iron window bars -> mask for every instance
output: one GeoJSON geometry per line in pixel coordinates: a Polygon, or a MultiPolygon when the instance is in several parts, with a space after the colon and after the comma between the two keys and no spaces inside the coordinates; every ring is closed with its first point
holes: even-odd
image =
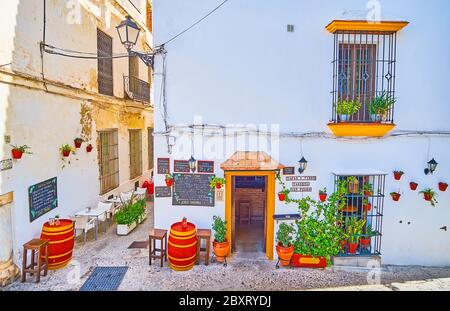
{"type": "Polygon", "coordinates": [[[365,123],[378,122],[393,123],[394,111],[394,105],[391,106],[381,118],[375,115],[370,113],[370,106],[372,101],[375,97],[384,95],[389,98],[395,98],[396,58],[396,32],[368,31],[336,31],[334,35],[333,70],[332,113],[332,123],[344,122],[365,123]],[[357,113],[349,116],[348,121],[338,114],[337,108],[339,101],[357,101],[362,105],[357,113]]]}
{"type": "Polygon", "coordinates": [[[100,166],[99,164],[100,174],[100,189],[101,195],[119,186],[119,163],[118,140],[118,130],[111,130],[109,131],[102,131],[98,132],[99,138],[99,150],[98,148],[100,166]]]}
{"type": "Polygon", "coordinates": [[[352,183],[348,183],[345,198],[344,206],[340,211],[343,217],[343,226],[346,231],[351,218],[358,220],[364,219],[366,221],[360,234],[355,236],[359,242],[355,253],[351,254],[347,242],[338,256],[362,256],[381,255],[382,224],[383,216],[383,210],[385,194],[385,174],[373,175],[334,175],[335,183],[335,191],[340,180],[348,180],[353,177],[356,181],[357,187],[352,183]]]}

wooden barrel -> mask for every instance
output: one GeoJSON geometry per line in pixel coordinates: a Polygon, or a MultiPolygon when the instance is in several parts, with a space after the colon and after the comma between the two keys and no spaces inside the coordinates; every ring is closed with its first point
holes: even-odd
{"type": "Polygon", "coordinates": [[[183,271],[190,270],[194,265],[196,260],[196,256],[197,238],[196,228],[194,224],[188,222],[186,228],[183,227],[181,222],[177,222],[171,226],[168,241],[168,255],[170,267],[174,270],[179,271],[183,271]]]}
{"type": "MultiPolygon", "coordinates": [[[[41,237],[43,239],[49,239],[48,254],[49,265],[48,269],[54,270],[62,268],[66,266],[70,261],[72,257],[73,250],[74,244],[74,224],[72,220],[68,219],[61,219],[59,225],[50,226],[49,222],[44,223],[42,230],[41,237]]],[[[45,256],[45,250],[44,253],[45,256]]]]}

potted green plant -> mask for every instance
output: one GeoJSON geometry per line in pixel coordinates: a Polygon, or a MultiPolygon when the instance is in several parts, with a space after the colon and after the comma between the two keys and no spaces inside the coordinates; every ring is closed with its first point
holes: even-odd
{"type": "Polygon", "coordinates": [[[373,188],[372,184],[368,183],[365,183],[363,187],[363,194],[366,196],[372,196],[373,194],[373,188]]]}
{"type": "Polygon", "coordinates": [[[413,191],[415,191],[417,189],[418,185],[416,182],[410,182],[409,185],[410,185],[410,189],[413,191]]]}
{"type": "Polygon", "coordinates": [[[230,246],[228,242],[226,238],[227,227],[226,229],[227,222],[218,216],[213,216],[213,223],[212,228],[214,232],[213,251],[215,255],[218,262],[224,262],[229,253],[230,246]]]}
{"type": "Polygon", "coordinates": [[[321,202],[325,202],[327,197],[327,191],[326,187],[324,188],[319,190],[319,198],[321,202]]]}
{"type": "Polygon", "coordinates": [[[356,100],[341,100],[337,103],[336,110],[336,111],[339,116],[340,121],[345,122],[349,121],[351,115],[357,113],[360,109],[362,105],[361,103],[356,100]]]}
{"type": "Polygon", "coordinates": [[[396,101],[394,97],[390,96],[385,92],[384,91],[381,95],[375,96],[371,102],[369,108],[372,122],[381,122],[386,115],[389,110],[394,105],[395,101],[396,101]]]}
{"type": "Polygon", "coordinates": [[[438,203],[436,199],[436,195],[437,195],[435,191],[434,190],[430,188],[427,188],[423,190],[418,193],[423,194],[424,199],[429,202],[434,207],[436,203],[438,203]]]}
{"type": "Polygon", "coordinates": [[[114,217],[117,224],[117,235],[127,235],[136,228],[136,226],[144,220],[146,216],[145,209],[145,200],[140,200],[134,203],[130,203],[124,207],[121,211],[117,212],[114,217]]]}
{"type": "Polygon", "coordinates": [[[448,187],[448,183],[444,182],[439,182],[438,186],[440,191],[444,192],[446,191],[448,187]]]}
{"type": "Polygon", "coordinates": [[[165,182],[167,187],[171,187],[173,184],[173,175],[171,174],[166,174],[165,177],[165,182]]]}
{"type": "Polygon", "coordinates": [[[288,196],[288,195],[290,192],[290,190],[286,188],[285,188],[279,192],[278,193],[278,197],[280,201],[285,201],[288,196]]]}
{"type": "Polygon", "coordinates": [[[401,179],[401,178],[404,174],[404,172],[402,171],[395,171],[393,172],[395,180],[397,180],[397,181],[401,179]]]}
{"type": "Polygon", "coordinates": [[[79,137],[78,137],[74,139],[75,148],[80,148],[83,141],[83,139],[79,137]]]}
{"type": "Polygon", "coordinates": [[[397,202],[400,200],[401,194],[398,192],[391,192],[390,194],[393,200],[397,202]]]}
{"type": "Polygon", "coordinates": [[[371,211],[372,206],[368,199],[367,198],[363,198],[363,211],[366,213],[371,211]]]}
{"type": "Polygon", "coordinates": [[[282,266],[289,266],[292,257],[294,253],[294,247],[292,243],[293,239],[292,235],[295,231],[293,227],[285,223],[281,223],[277,232],[276,239],[277,242],[276,249],[280,262],[282,266]]]}
{"type": "Polygon", "coordinates": [[[68,157],[72,151],[73,154],[74,152],[74,148],[71,146],[67,144],[63,144],[60,148],[61,149],[59,149],[61,153],[63,156],[64,157],[68,157]]]}
{"type": "Polygon", "coordinates": [[[368,249],[370,246],[372,237],[375,236],[375,232],[373,230],[371,225],[367,225],[365,231],[365,233],[361,236],[360,240],[361,248],[364,249],[368,249]]]}
{"type": "Polygon", "coordinates": [[[225,183],[225,178],[215,177],[211,177],[210,180],[210,188],[213,189],[221,189],[225,183]]]}
{"type": "Polygon", "coordinates": [[[13,160],[14,159],[21,159],[23,154],[33,154],[29,151],[27,150],[31,149],[29,146],[25,145],[21,145],[19,146],[15,145],[11,145],[12,149],[11,151],[13,160]]]}
{"type": "Polygon", "coordinates": [[[355,254],[358,247],[361,234],[367,220],[363,219],[359,219],[359,220],[355,217],[348,217],[346,223],[348,239],[347,242],[347,247],[348,253],[353,254],[355,254]]]}
{"type": "Polygon", "coordinates": [[[348,177],[347,178],[348,192],[353,194],[357,194],[359,191],[359,182],[357,177],[353,176],[350,176],[348,177]]]}

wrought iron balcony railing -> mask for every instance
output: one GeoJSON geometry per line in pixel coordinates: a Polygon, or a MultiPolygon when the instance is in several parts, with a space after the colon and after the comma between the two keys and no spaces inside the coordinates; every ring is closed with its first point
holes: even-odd
{"type": "Polygon", "coordinates": [[[150,84],[147,82],[131,76],[124,76],[124,89],[127,96],[131,99],[139,101],[150,104],[150,84]]]}

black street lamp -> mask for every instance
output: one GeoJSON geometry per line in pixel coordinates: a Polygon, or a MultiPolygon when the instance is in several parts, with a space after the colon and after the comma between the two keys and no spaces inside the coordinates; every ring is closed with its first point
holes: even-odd
{"type": "Polygon", "coordinates": [[[298,172],[301,174],[305,171],[307,167],[307,163],[308,163],[306,159],[303,156],[300,161],[299,159],[299,167],[298,172]]]}
{"type": "Polygon", "coordinates": [[[424,171],[426,175],[433,174],[434,170],[435,171],[438,164],[435,160],[434,157],[433,159],[428,162],[427,161],[427,166],[428,166],[424,171]]]}
{"type": "Polygon", "coordinates": [[[189,167],[192,173],[194,173],[196,170],[196,160],[192,155],[191,157],[188,161],[189,167]]]}
{"type": "Polygon", "coordinates": [[[136,23],[129,17],[131,16],[127,16],[125,20],[120,23],[116,28],[121,42],[129,52],[132,48],[136,43],[139,36],[140,30],[140,29],[136,23]]]}

